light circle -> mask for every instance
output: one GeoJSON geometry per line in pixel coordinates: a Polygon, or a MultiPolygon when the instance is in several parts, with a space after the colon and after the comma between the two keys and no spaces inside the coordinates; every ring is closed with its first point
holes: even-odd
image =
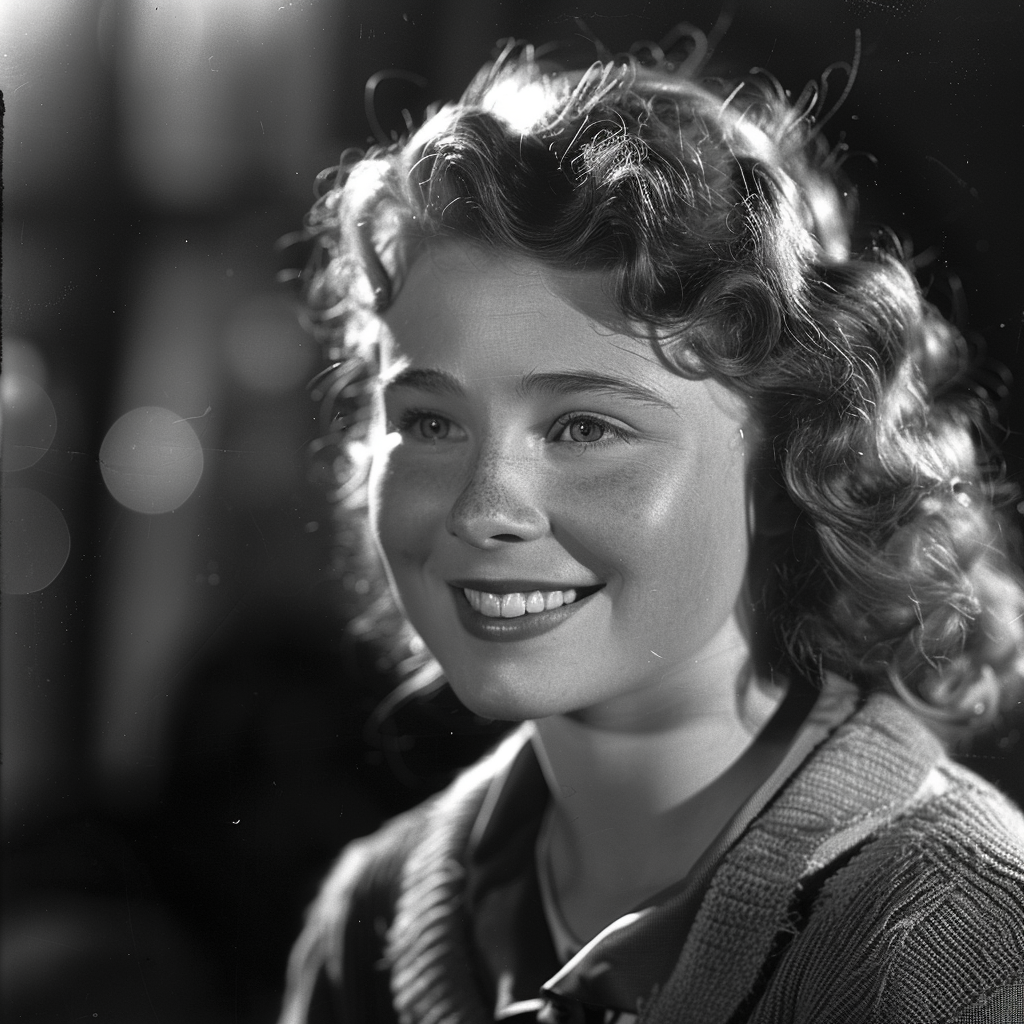
{"type": "Polygon", "coordinates": [[[38,347],[30,341],[17,337],[4,337],[2,344],[3,363],[1,376],[10,373],[15,376],[29,378],[45,389],[48,382],[48,373],[45,361],[38,347]]]}
{"type": "Polygon", "coordinates": [[[139,513],[156,514],[175,510],[189,498],[198,484],[203,472],[204,458],[199,438],[188,421],[169,409],[156,406],[145,406],[134,409],[120,417],[109,429],[101,446],[99,456],[101,473],[111,495],[124,506],[139,513]]]}
{"type": "Polygon", "coordinates": [[[56,434],[57,420],[55,409],[50,399],[38,382],[14,370],[6,369],[0,376],[0,414],[2,418],[2,468],[6,473],[26,469],[39,461],[50,447],[56,434]]]}
{"type": "Polygon", "coordinates": [[[0,530],[3,540],[0,550],[0,591],[9,595],[30,594],[42,590],[54,581],[64,567],[70,552],[70,535],[64,516],[49,498],[29,488],[5,486],[0,503],[0,530]]]}

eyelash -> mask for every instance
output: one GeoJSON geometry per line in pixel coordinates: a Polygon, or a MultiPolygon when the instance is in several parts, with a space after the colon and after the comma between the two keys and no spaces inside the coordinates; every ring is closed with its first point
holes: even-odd
{"type": "MultiPolygon", "coordinates": [[[[569,443],[578,448],[590,448],[605,445],[614,441],[630,441],[627,432],[612,422],[596,414],[569,413],[558,418],[554,425],[558,430],[551,433],[559,435],[567,431],[576,423],[594,423],[602,429],[604,436],[593,441],[561,441],[549,434],[549,439],[554,443],[569,443]]],[[[395,427],[403,434],[410,434],[418,424],[428,420],[436,420],[450,427],[454,424],[448,417],[424,409],[408,409],[399,418],[395,427]]],[[[423,441],[446,439],[421,436],[417,439],[423,441]]]]}
{"type": "Polygon", "coordinates": [[[555,424],[560,429],[559,433],[567,431],[573,424],[582,422],[595,424],[602,428],[604,435],[599,439],[592,441],[577,441],[571,442],[575,447],[586,448],[601,446],[616,441],[629,441],[629,437],[625,430],[608,420],[598,415],[592,414],[571,413],[558,418],[555,424]]]}
{"type": "MultiPolygon", "coordinates": [[[[427,420],[435,420],[445,424],[450,428],[454,424],[448,417],[422,409],[408,409],[400,416],[397,422],[397,429],[404,434],[409,434],[417,424],[427,420]]],[[[425,441],[434,440],[441,440],[445,438],[432,439],[422,435],[419,440],[425,441]]]]}

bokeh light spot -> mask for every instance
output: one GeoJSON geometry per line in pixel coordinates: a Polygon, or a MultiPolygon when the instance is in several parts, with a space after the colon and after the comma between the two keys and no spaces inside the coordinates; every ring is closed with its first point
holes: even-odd
{"type": "Polygon", "coordinates": [[[50,499],[31,489],[20,487],[5,487],[0,504],[0,530],[3,540],[0,550],[0,590],[8,595],[36,593],[51,584],[63,569],[70,552],[70,535],[64,516],[50,499]]]}
{"type": "Polygon", "coordinates": [[[155,406],[138,407],[122,416],[109,429],[99,450],[100,468],[107,488],[116,500],[133,511],[151,514],[169,512],[181,506],[195,490],[203,472],[204,458],[199,438],[189,422],[171,410],[155,406]]]}
{"type": "Polygon", "coordinates": [[[0,376],[0,416],[2,420],[2,468],[6,473],[28,468],[40,460],[49,448],[56,434],[57,420],[54,406],[45,391],[35,380],[12,369],[5,369],[0,376]]]}
{"type": "Polygon", "coordinates": [[[302,386],[313,371],[316,360],[315,341],[302,330],[294,310],[288,302],[272,296],[260,296],[242,305],[236,313],[227,332],[225,354],[232,374],[241,385],[253,391],[268,394],[281,394],[302,386]]]}
{"type": "Polygon", "coordinates": [[[48,372],[44,358],[36,345],[24,338],[4,336],[3,341],[3,374],[12,373],[17,376],[29,378],[45,389],[48,382],[48,372]]]}

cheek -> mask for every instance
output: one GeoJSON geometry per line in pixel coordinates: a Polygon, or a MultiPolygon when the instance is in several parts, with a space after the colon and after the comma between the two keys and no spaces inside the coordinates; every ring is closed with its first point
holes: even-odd
{"type": "Polygon", "coordinates": [[[568,534],[566,545],[576,542],[590,550],[591,562],[596,556],[604,570],[629,582],[644,584],[652,588],[664,586],[665,578],[678,579],[681,587],[691,587],[722,572],[734,575],[737,562],[744,566],[748,540],[744,459],[740,453],[716,450],[708,453],[679,452],[668,447],[655,459],[633,460],[627,456],[597,473],[583,474],[561,488],[557,519],[568,534]]]}
{"type": "Polygon", "coordinates": [[[452,475],[451,467],[441,465],[442,460],[409,459],[396,444],[374,452],[369,479],[369,511],[371,528],[380,548],[393,571],[398,570],[403,563],[424,560],[429,552],[431,539],[439,529],[443,530],[449,506],[449,479],[452,475]]]}

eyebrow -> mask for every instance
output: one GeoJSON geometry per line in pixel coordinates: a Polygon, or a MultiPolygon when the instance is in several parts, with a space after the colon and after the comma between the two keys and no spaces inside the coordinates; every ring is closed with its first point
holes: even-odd
{"type": "Polygon", "coordinates": [[[586,393],[594,393],[627,399],[670,409],[676,408],[655,391],[634,381],[593,371],[563,371],[543,373],[532,372],[523,376],[517,389],[523,396],[532,392],[560,396],[568,396],[586,393]]]}
{"type": "Polygon", "coordinates": [[[393,375],[381,380],[381,388],[386,394],[401,389],[412,389],[440,395],[459,398],[465,396],[465,389],[457,377],[444,371],[432,369],[418,369],[406,368],[393,375]]]}
{"type": "MultiPolygon", "coordinates": [[[[522,376],[516,388],[518,394],[525,397],[531,394],[543,394],[555,396],[570,396],[582,394],[602,394],[674,410],[673,404],[651,389],[637,382],[593,371],[560,371],[556,372],[530,372],[522,376]]],[[[382,381],[383,390],[388,393],[405,388],[451,397],[465,397],[465,387],[457,377],[442,370],[407,368],[382,381]]]]}

